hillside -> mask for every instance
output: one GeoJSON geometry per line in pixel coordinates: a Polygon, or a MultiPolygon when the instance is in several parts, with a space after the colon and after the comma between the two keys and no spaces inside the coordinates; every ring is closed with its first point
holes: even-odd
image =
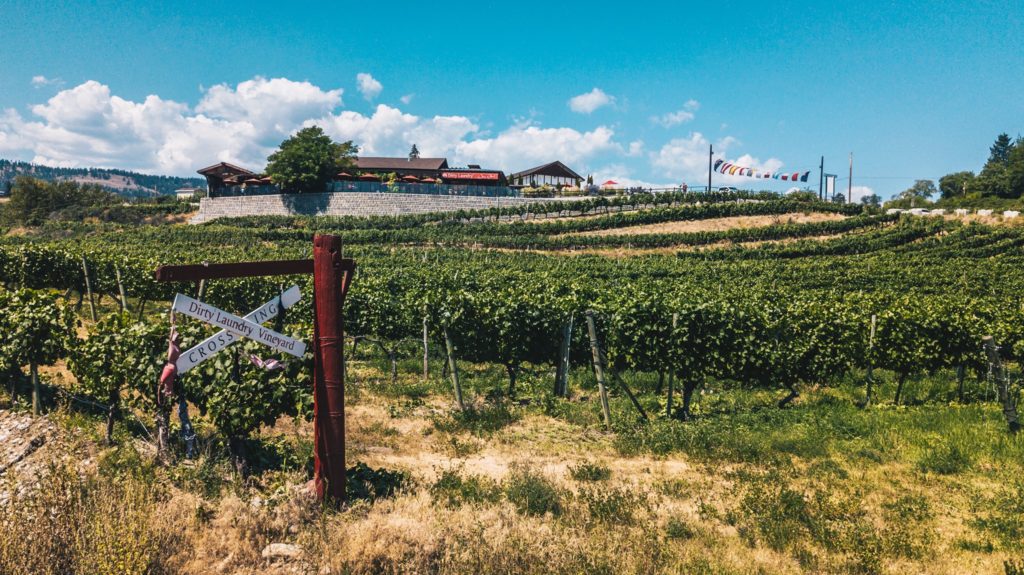
{"type": "MultiPolygon", "coordinates": [[[[11,337],[0,350],[0,482],[0,574],[117,572],[262,574],[679,573],[706,574],[1016,574],[1024,565],[1024,434],[1010,432],[1009,402],[1020,399],[1024,345],[1024,226],[1008,219],[927,218],[782,198],[682,193],[524,206],[511,210],[376,217],[247,217],[194,225],[125,225],[106,222],[50,222],[0,237],[0,333],[14,333],[46,316],[47,338],[11,337]],[[158,456],[154,384],[162,370],[172,320],[186,351],[208,338],[212,329],[182,315],[166,315],[174,294],[199,295],[197,284],[156,282],[157,265],[309,258],[315,233],[335,233],[359,267],[344,302],[344,398],[349,505],[338,510],[319,506],[306,491],[313,473],[312,352],[270,370],[257,362],[279,355],[252,341],[240,343],[174,382],[190,411],[194,440],[172,412],[170,445],[158,456]],[[34,417],[31,367],[21,360],[45,341],[63,350],[38,365],[40,413],[34,417]],[[1004,370],[995,368],[980,343],[993,334],[1004,370]]],[[[304,297],[271,328],[309,343],[312,332],[311,276],[211,280],[202,288],[204,302],[231,311],[252,310],[294,282],[304,297]]]]}
{"type": "Polygon", "coordinates": [[[38,165],[25,162],[0,159],[0,190],[6,191],[17,176],[27,175],[44,180],[71,180],[85,184],[97,184],[115,193],[130,197],[142,197],[160,195],[172,195],[176,189],[187,186],[198,187],[205,187],[206,181],[201,178],[167,176],[143,174],[119,169],[93,168],[64,168],[38,165]]]}

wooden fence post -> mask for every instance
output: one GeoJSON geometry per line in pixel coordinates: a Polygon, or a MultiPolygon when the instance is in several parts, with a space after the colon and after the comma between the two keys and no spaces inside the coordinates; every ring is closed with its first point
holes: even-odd
{"type": "Polygon", "coordinates": [[[611,420],[604,372],[603,359],[598,344],[593,310],[586,310],[586,318],[595,374],[598,384],[603,417],[606,428],[611,429],[611,420]]]}
{"type": "Polygon", "coordinates": [[[33,360],[30,364],[30,371],[32,386],[33,415],[40,416],[41,408],[41,388],[38,371],[38,365],[33,360]]]}
{"type": "Polygon", "coordinates": [[[96,322],[97,318],[93,298],[87,264],[83,255],[81,261],[87,294],[92,322],[96,322]]]}
{"type": "Polygon", "coordinates": [[[992,370],[993,376],[996,380],[996,386],[999,398],[1003,408],[1003,413],[1006,419],[1011,433],[1015,434],[1020,431],[1021,427],[1016,408],[1016,400],[1010,392],[1010,379],[998,353],[998,349],[992,336],[986,336],[982,339],[992,370]]]}
{"type": "MultiPolygon", "coordinates": [[[[668,377],[667,405],[666,410],[666,416],[671,419],[672,416],[673,401],[674,389],[674,369],[670,367],[668,377]]],[[[673,313],[672,320],[673,335],[677,328],[679,315],[677,313],[673,313]]]]}
{"type": "Polygon", "coordinates": [[[465,407],[461,388],[459,378],[456,360],[454,356],[454,346],[452,342],[447,328],[444,328],[443,333],[445,340],[449,370],[452,377],[453,384],[456,401],[460,409],[465,411],[465,407]]]}
{"type": "Polygon", "coordinates": [[[424,383],[429,382],[429,342],[428,319],[426,312],[426,308],[424,308],[424,313],[422,325],[423,351],[423,379],[424,383]]]}
{"type": "Polygon", "coordinates": [[[559,361],[556,372],[556,379],[554,392],[556,396],[563,397],[568,397],[567,383],[570,366],[570,353],[574,315],[570,313],[567,323],[563,325],[562,339],[560,349],[559,361]]]}
{"type": "Polygon", "coordinates": [[[124,288],[120,272],[119,267],[115,266],[115,271],[117,283],[119,291],[121,312],[128,311],[125,289],[124,288]]]}
{"type": "Polygon", "coordinates": [[[872,354],[876,330],[876,324],[877,316],[872,313],[871,320],[868,350],[868,362],[866,378],[866,396],[864,406],[866,407],[870,405],[873,380],[873,363],[872,354]]]}

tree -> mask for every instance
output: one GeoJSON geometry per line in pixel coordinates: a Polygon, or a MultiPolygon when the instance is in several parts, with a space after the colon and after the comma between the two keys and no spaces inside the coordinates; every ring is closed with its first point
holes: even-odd
{"type": "Polygon", "coordinates": [[[1024,197],[1024,141],[1018,139],[1016,144],[1009,154],[1006,171],[1007,189],[1007,197],[1019,198],[1024,197]]]}
{"type": "Polygon", "coordinates": [[[106,425],[106,441],[111,445],[115,420],[121,411],[123,391],[132,390],[138,392],[129,396],[128,400],[153,410],[153,389],[158,380],[163,363],[163,355],[167,345],[166,329],[159,325],[136,322],[127,312],[109,316],[100,321],[87,339],[78,343],[69,363],[80,385],[91,394],[108,403],[109,407],[106,425]]]}
{"type": "Polygon", "coordinates": [[[409,160],[413,160],[421,158],[420,157],[420,153],[416,145],[417,144],[413,144],[411,149],[409,153],[409,160]]]}
{"type": "Polygon", "coordinates": [[[994,143],[990,148],[990,157],[986,165],[995,165],[1000,164],[1004,166],[1008,165],[1010,153],[1016,145],[1006,133],[1002,133],[996,139],[994,143]]]}
{"type": "Polygon", "coordinates": [[[899,198],[904,199],[921,199],[928,200],[932,196],[938,192],[933,181],[931,180],[916,180],[912,186],[899,194],[899,198]]]}
{"type": "Polygon", "coordinates": [[[881,206],[881,197],[876,194],[869,194],[861,198],[861,203],[866,206],[877,207],[881,206]]]}
{"type": "Polygon", "coordinates": [[[325,191],[327,184],[334,175],[340,171],[354,168],[354,162],[358,149],[351,141],[336,143],[317,126],[300,129],[295,135],[283,141],[278,150],[269,156],[266,171],[274,183],[282,187],[285,191],[301,193],[316,193],[325,191]]]}
{"type": "Polygon", "coordinates": [[[943,200],[966,195],[967,190],[975,178],[975,174],[970,171],[962,171],[945,175],[939,179],[939,189],[943,200]]]}
{"type": "Polygon", "coordinates": [[[33,411],[38,415],[40,408],[40,385],[38,371],[39,365],[50,365],[67,355],[75,323],[74,314],[65,304],[60,301],[58,295],[35,290],[23,289],[12,293],[6,298],[4,311],[7,315],[4,336],[5,341],[0,344],[0,354],[4,359],[0,363],[17,366],[29,364],[33,387],[33,411]]]}
{"type": "Polygon", "coordinates": [[[72,181],[57,181],[49,182],[26,176],[19,176],[11,188],[11,194],[4,211],[4,217],[8,224],[35,226],[40,225],[58,211],[77,206],[95,206],[110,205],[121,201],[116,195],[106,191],[97,185],[87,184],[83,185],[72,181]]]}

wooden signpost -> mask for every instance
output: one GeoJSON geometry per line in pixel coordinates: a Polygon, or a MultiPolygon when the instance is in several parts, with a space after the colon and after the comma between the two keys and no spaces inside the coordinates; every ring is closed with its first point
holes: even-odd
{"type": "MultiPolygon", "coordinates": [[[[186,282],[242,277],[309,274],[314,275],[314,338],[314,485],[318,499],[340,503],[345,501],[346,484],[344,410],[343,304],[355,267],[355,261],[341,256],[341,241],[338,236],[315,235],[313,260],[294,260],[171,266],[162,266],[155,271],[156,281],[186,282]]],[[[222,329],[221,331],[181,354],[175,364],[182,374],[241,338],[246,337],[279,351],[302,358],[306,344],[260,325],[300,300],[299,289],[295,286],[243,317],[180,294],[175,299],[172,309],[222,329]]]]}

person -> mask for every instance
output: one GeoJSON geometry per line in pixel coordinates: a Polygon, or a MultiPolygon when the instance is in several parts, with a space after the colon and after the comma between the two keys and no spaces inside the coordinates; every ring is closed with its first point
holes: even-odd
{"type": "Polygon", "coordinates": [[[688,186],[685,181],[684,183],[683,181],[681,188],[683,193],[686,193],[688,190],[688,186]]]}

